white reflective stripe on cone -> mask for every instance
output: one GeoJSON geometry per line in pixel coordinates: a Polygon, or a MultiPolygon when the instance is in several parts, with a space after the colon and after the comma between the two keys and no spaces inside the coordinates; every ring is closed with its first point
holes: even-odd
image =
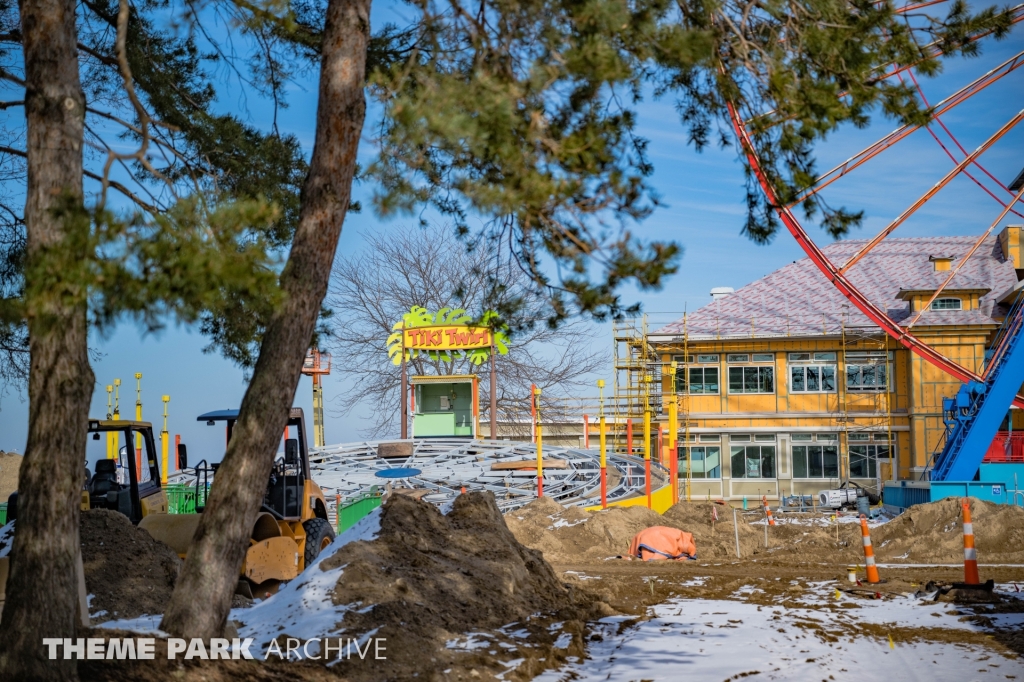
{"type": "Polygon", "coordinates": [[[872,545],[871,541],[870,536],[863,536],[862,538],[863,546],[865,547],[869,547],[872,545]]]}
{"type": "Polygon", "coordinates": [[[869,556],[865,558],[865,562],[867,566],[874,566],[876,562],[875,563],[875,559],[873,556],[869,556]]]}
{"type": "Polygon", "coordinates": [[[973,523],[963,523],[963,535],[974,535],[973,530],[973,523]]]}
{"type": "Polygon", "coordinates": [[[977,554],[976,549],[972,548],[965,548],[964,552],[965,560],[970,560],[977,561],[977,554]]]}

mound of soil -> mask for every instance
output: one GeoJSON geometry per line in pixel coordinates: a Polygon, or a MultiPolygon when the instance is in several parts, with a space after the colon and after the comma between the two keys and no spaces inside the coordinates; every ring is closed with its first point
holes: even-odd
{"type": "Polygon", "coordinates": [[[11,452],[4,452],[0,451],[0,503],[6,503],[11,493],[17,490],[20,468],[23,458],[21,455],[11,452]]]}
{"type": "Polygon", "coordinates": [[[135,618],[142,615],[162,613],[170,597],[181,566],[181,561],[171,548],[153,538],[149,533],[133,525],[126,516],[113,511],[96,509],[81,512],[80,536],[87,592],[91,596],[90,609],[94,623],[115,619],[135,618]]]}
{"type": "MultiPolygon", "coordinates": [[[[963,561],[962,511],[960,498],[947,498],[933,503],[914,506],[888,523],[871,532],[876,556],[885,561],[899,560],[911,563],[955,563],[963,561]]],[[[996,504],[971,498],[970,505],[979,563],[1024,563],[1024,508],[996,504]]]]}
{"type": "Polygon", "coordinates": [[[529,632],[530,646],[483,644],[483,648],[505,649],[512,657],[544,661],[546,648],[560,633],[540,626],[545,616],[559,621],[558,630],[572,632],[578,655],[582,652],[582,636],[585,620],[609,614],[610,608],[588,592],[563,584],[539,552],[521,545],[506,525],[491,493],[470,493],[458,496],[447,516],[428,503],[402,496],[392,496],[382,509],[379,534],[375,540],[350,542],[320,564],[323,571],[344,567],[331,598],[335,605],[364,604],[368,607],[348,610],[342,622],[347,636],[370,632],[388,639],[387,661],[374,661],[372,665],[356,660],[343,660],[333,669],[354,679],[406,679],[415,671],[423,679],[441,678],[440,671],[455,669],[469,674],[474,665],[496,666],[493,654],[474,662],[474,654],[459,654],[454,643],[460,634],[493,631],[513,623],[529,632]]]}

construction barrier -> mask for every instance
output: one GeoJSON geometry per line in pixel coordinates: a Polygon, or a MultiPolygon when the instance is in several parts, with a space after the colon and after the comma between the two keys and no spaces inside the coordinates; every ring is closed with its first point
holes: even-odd
{"type": "Polygon", "coordinates": [[[876,565],[866,516],[862,514],[860,517],[863,543],[865,558],[865,565],[868,583],[880,583],[880,577],[876,565]]]}
{"type": "Polygon", "coordinates": [[[375,490],[371,490],[371,492],[348,500],[337,510],[337,530],[339,534],[349,529],[375,509],[381,506],[381,495],[375,490]]]}
{"type": "Polygon", "coordinates": [[[981,585],[979,574],[977,560],[977,553],[975,548],[973,528],[969,503],[969,499],[962,499],[963,523],[964,560],[965,584],[972,585],[981,585]]]}
{"type": "Polygon", "coordinates": [[[188,514],[197,513],[197,509],[205,506],[208,495],[208,486],[202,486],[198,487],[181,484],[171,484],[163,488],[168,500],[168,512],[172,514],[188,514]]]}
{"type": "Polygon", "coordinates": [[[763,505],[766,515],[767,525],[772,526],[776,525],[774,518],[767,501],[766,496],[763,496],[762,499],[763,505]]]}

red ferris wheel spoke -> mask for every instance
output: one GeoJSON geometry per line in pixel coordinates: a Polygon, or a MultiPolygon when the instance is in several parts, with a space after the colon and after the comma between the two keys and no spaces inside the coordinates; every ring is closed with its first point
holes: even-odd
{"type": "Polygon", "coordinates": [[[1022,120],[1024,120],[1024,111],[1023,109],[973,152],[960,162],[939,181],[848,260],[840,269],[843,275],[922,206],[958,175],[979,156],[986,151],[1022,120]]]}
{"type": "Polygon", "coordinates": [[[924,313],[930,309],[931,305],[973,255],[995,228],[1003,219],[1015,203],[1019,201],[1024,193],[1024,186],[1004,208],[997,218],[991,223],[989,227],[978,239],[931,297],[904,328],[908,330],[913,327],[924,313]]]}
{"type": "MultiPolygon", "coordinates": [[[[868,318],[899,343],[933,365],[961,381],[982,380],[981,376],[944,356],[890,319],[887,314],[868,299],[847,279],[811,239],[787,206],[783,206],[760,164],[749,135],[735,106],[730,101],[727,105],[732,123],[748,162],[768,200],[774,207],[782,222],[811,260],[829,281],[868,318]]],[[[1024,398],[1018,396],[1013,404],[1024,409],[1024,398]]]]}
{"type": "MultiPolygon", "coordinates": [[[[819,192],[829,185],[916,131],[920,126],[905,125],[900,127],[822,175],[817,179],[814,186],[803,193],[787,207],[791,208],[819,192]]],[[[1024,51],[1016,55],[938,103],[933,111],[933,118],[946,113],[995,82],[1024,65],[1024,51]]]]}

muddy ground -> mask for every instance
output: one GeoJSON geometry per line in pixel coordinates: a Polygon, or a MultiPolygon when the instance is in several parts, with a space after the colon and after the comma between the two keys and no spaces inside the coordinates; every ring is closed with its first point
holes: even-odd
{"type": "MultiPolygon", "coordinates": [[[[826,642],[862,637],[975,645],[998,656],[1019,660],[1024,654],[1024,634],[1019,629],[955,630],[923,626],[880,626],[844,619],[842,614],[870,600],[919,593],[921,609],[928,609],[935,586],[963,579],[960,507],[954,499],[920,507],[871,530],[884,583],[868,586],[862,566],[856,570],[860,585],[848,582],[848,566],[863,564],[860,523],[835,522],[827,515],[783,514],[767,534],[759,513],[737,514],[738,528],[733,528],[731,508],[705,503],[680,504],[662,516],[641,507],[591,513],[541,500],[501,518],[485,495],[464,495],[447,516],[416,500],[398,497],[384,509],[379,539],[349,544],[324,563],[324,567],[345,567],[331,598],[336,605],[355,605],[344,617],[345,633],[387,636],[389,655],[387,663],[351,662],[329,667],[307,662],[177,661],[82,663],[83,679],[108,680],[432,680],[496,680],[522,682],[586,653],[587,642],[598,636],[587,623],[613,613],[629,616],[622,629],[649,617],[649,607],[676,598],[740,600],[766,607],[815,609],[828,614],[827,625],[809,620],[796,626],[826,642]],[[620,559],[634,533],[653,524],[678,527],[695,534],[698,562],[643,562],[620,559]],[[834,599],[821,600],[822,584],[839,591],[834,599]],[[742,559],[736,559],[736,530],[742,559]]],[[[982,578],[1024,588],[1024,510],[973,502],[972,506],[982,578]]],[[[992,614],[1024,611],[1024,599],[999,599],[991,603],[963,603],[960,617],[986,627],[992,614]]]]}

